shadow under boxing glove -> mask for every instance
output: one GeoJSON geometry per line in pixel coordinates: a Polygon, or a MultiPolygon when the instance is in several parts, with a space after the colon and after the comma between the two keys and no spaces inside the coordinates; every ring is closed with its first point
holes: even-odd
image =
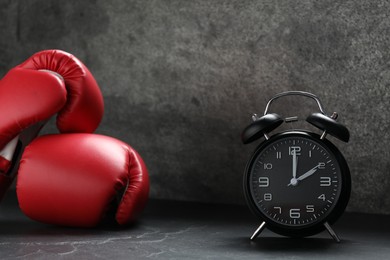
{"type": "MultiPolygon", "coordinates": [[[[21,133],[26,132],[34,126],[47,120],[57,113],[57,127],[61,133],[78,132],[93,132],[99,124],[103,115],[103,98],[97,83],[87,68],[77,58],[70,54],[59,50],[47,50],[36,53],[23,63],[10,70],[0,82],[0,111],[2,111],[2,117],[0,121],[0,200],[12,182],[14,177],[10,168],[17,145],[21,133]]],[[[38,133],[40,128],[36,126],[29,139],[34,138],[38,133]]]]}
{"type": "Polygon", "coordinates": [[[57,134],[39,137],[26,147],[21,160],[19,170],[17,182],[17,195],[20,207],[27,216],[35,220],[52,224],[80,227],[92,227],[98,225],[106,218],[110,218],[109,212],[115,212],[115,219],[118,224],[124,225],[134,220],[144,207],[148,197],[149,189],[149,182],[147,170],[143,161],[136,151],[126,144],[114,138],[93,134],[57,134]]]}

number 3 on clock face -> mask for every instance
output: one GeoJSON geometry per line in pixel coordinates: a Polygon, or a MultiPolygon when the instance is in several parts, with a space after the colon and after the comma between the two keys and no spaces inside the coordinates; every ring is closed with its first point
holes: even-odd
{"type": "Polygon", "coordinates": [[[312,133],[293,131],[276,135],[258,147],[248,163],[244,178],[244,188],[246,197],[251,209],[267,223],[268,228],[279,234],[293,236],[305,236],[317,233],[324,229],[323,222],[333,223],[341,214],[345,208],[348,201],[350,185],[348,177],[349,173],[348,167],[343,157],[336,147],[327,140],[320,140],[318,136],[312,133]]]}

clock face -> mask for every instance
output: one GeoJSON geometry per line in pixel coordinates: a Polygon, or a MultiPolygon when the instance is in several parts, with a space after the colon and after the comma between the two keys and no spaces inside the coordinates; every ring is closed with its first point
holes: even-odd
{"type": "Polygon", "coordinates": [[[307,134],[292,133],[280,135],[265,142],[266,144],[257,149],[247,168],[246,175],[246,190],[252,205],[255,209],[267,221],[279,226],[294,228],[300,228],[314,225],[323,221],[333,211],[339,200],[343,185],[342,166],[338,157],[326,143],[307,134]]]}

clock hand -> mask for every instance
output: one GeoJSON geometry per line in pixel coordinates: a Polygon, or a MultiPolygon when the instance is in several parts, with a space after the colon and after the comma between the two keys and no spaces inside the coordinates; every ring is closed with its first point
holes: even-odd
{"type": "Polygon", "coordinates": [[[292,178],[290,182],[287,186],[294,185],[292,186],[296,186],[299,183],[297,182],[305,179],[314,174],[318,169],[319,165],[317,165],[311,169],[297,178],[292,178]]]}
{"type": "Polygon", "coordinates": [[[298,158],[297,157],[296,152],[294,149],[292,152],[293,157],[292,160],[293,158],[292,165],[292,176],[293,176],[288,185],[289,186],[291,185],[296,186],[298,183],[296,176],[297,168],[297,162],[298,158]]]}
{"type": "Polygon", "coordinates": [[[293,153],[293,161],[292,165],[293,169],[292,170],[292,174],[294,179],[296,178],[297,164],[297,158],[295,150],[293,153]]]}
{"type": "Polygon", "coordinates": [[[296,179],[299,181],[300,181],[307,178],[308,177],[314,174],[318,169],[319,165],[317,165],[310,170],[305,173],[296,179]]]}

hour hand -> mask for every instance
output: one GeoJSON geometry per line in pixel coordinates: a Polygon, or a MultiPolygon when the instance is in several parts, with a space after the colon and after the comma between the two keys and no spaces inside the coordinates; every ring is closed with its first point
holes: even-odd
{"type": "Polygon", "coordinates": [[[290,182],[287,186],[294,185],[292,186],[296,186],[299,183],[297,182],[305,179],[314,174],[318,169],[319,165],[317,165],[311,169],[297,178],[292,178],[290,182]]]}
{"type": "Polygon", "coordinates": [[[299,181],[300,181],[307,178],[308,177],[314,174],[318,169],[319,165],[317,165],[311,169],[296,179],[299,181]]]}

